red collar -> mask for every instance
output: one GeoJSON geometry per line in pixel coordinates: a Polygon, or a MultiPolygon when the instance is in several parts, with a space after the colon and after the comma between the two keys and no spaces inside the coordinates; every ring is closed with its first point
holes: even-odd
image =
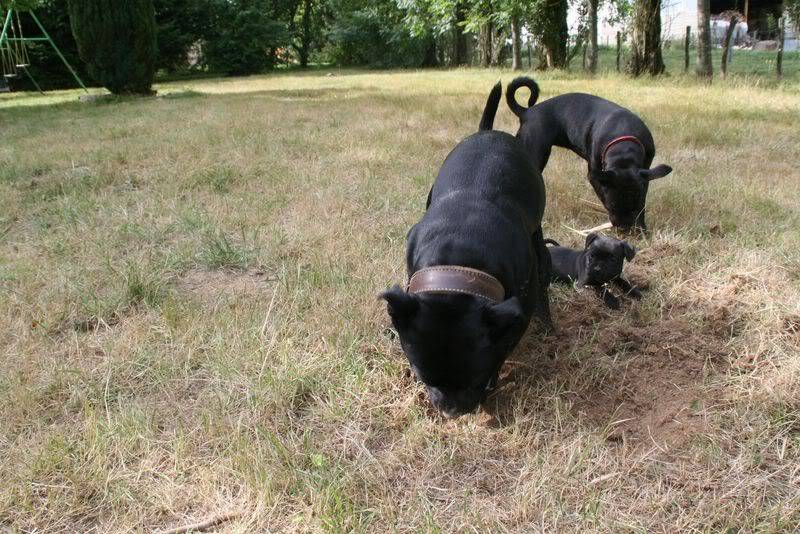
{"type": "Polygon", "coordinates": [[[624,142],[633,142],[637,144],[641,147],[643,151],[645,150],[643,144],[637,137],[633,136],[622,136],[614,139],[607,144],[604,149],[601,156],[601,169],[605,171],[605,159],[608,151],[615,145],[624,142]]]}

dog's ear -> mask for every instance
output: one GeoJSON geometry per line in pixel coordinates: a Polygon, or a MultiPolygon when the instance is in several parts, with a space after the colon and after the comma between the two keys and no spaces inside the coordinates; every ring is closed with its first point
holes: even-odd
{"type": "Polygon", "coordinates": [[[636,253],[636,249],[628,243],[626,241],[622,241],[621,243],[624,253],[626,260],[631,261],[635,257],[636,253]]]}
{"type": "Polygon", "coordinates": [[[586,236],[585,247],[587,250],[590,246],[599,236],[597,233],[592,232],[586,236]]]}
{"type": "Polygon", "coordinates": [[[521,305],[517,297],[513,297],[500,303],[484,308],[484,320],[489,328],[490,338],[494,341],[499,341],[511,333],[523,327],[525,318],[521,305]]]}
{"type": "Polygon", "coordinates": [[[611,185],[615,180],[617,176],[615,171],[611,170],[592,170],[590,173],[590,179],[597,182],[602,185],[607,186],[611,185]]]}
{"type": "Polygon", "coordinates": [[[416,314],[419,309],[419,302],[416,296],[405,292],[399,285],[395,285],[390,289],[380,294],[377,298],[386,300],[387,304],[387,311],[396,326],[400,326],[408,324],[416,314]]]}
{"type": "Polygon", "coordinates": [[[664,177],[672,172],[672,168],[667,165],[662,164],[648,170],[644,169],[638,171],[641,177],[647,180],[653,180],[664,177]]]}

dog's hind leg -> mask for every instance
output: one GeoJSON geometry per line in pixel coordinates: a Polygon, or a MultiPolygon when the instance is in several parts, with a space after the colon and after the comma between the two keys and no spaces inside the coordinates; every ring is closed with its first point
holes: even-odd
{"type": "Polygon", "coordinates": [[[552,321],[549,304],[549,286],[552,276],[552,264],[550,254],[545,244],[543,237],[543,232],[541,226],[532,237],[532,243],[537,259],[537,274],[535,282],[536,287],[531,289],[535,291],[536,308],[535,313],[537,317],[542,323],[547,333],[555,331],[555,327],[552,321]]]}

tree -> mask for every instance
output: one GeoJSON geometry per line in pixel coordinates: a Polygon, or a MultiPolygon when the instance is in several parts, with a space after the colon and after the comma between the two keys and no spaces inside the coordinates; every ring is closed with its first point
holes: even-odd
{"type": "Polygon", "coordinates": [[[319,0],[302,0],[302,7],[295,16],[293,21],[292,28],[294,34],[293,45],[296,51],[301,68],[307,67],[311,50],[315,41],[319,39],[322,29],[319,19],[317,16],[319,10],[317,9],[319,0]]]}
{"type": "Polygon", "coordinates": [[[711,53],[710,22],[710,0],[698,0],[697,9],[698,25],[696,73],[698,77],[704,78],[710,81],[713,76],[713,71],[711,53]]]}
{"type": "Polygon", "coordinates": [[[329,45],[327,51],[330,61],[346,65],[366,65],[382,67],[414,67],[429,66],[437,62],[436,36],[451,29],[444,21],[449,20],[438,16],[438,2],[424,1],[403,1],[401,6],[393,0],[330,0],[329,12],[336,13],[327,36],[329,45]]]}
{"type": "Polygon", "coordinates": [[[598,49],[598,8],[599,0],[587,0],[588,35],[586,55],[586,68],[591,74],[595,74],[597,69],[598,49]]]}
{"type": "Polygon", "coordinates": [[[628,72],[634,76],[639,76],[645,73],[655,76],[663,73],[665,69],[661,47],[661,21],[660,17],[661,5],[661,0],[635,0],[633,8],[632,35],[631,57],[628,64],[628,72]]]}
{"type": "Polygon", "coordinates": [[[211,38],[215,29],[215,19],[216,7],[213,0],[154,0],[155,15],[158,39],[158,51],[157,68],[173,71],[187,67],[190,50],[199,43],[211,38]]]}
{"type": "Polygon", "coordinates": [[[567,19],[568,4],[567,0],[537,0],[530,5],[528,19],[530,30],[542,51],[539,69],[566,68],[568,61],[568,47],[569,29],[567,19]]]}
{"type": "Polygon", "coordinates": [[[521,30],[520,21],[518,16],[514,16],[511,23],[512,45],[512,70],[521,70],[521,36],[520,34],[521,30]]]}
{"type": "Polygon", "coordinates": [[[465,32],[465,28],[467,13],[467,9],[466,2],[461,0],[456,0],[453,10],[454,15],[452,24],[453,50],[451,65],[455,66],[459,66],[467,64],[469,59],[467,56],[467,37],[465,32]]]}
{"type": "Polygon", "coordinates": [[[86,64],[90,75],[114,94],[152,94],[151,88],[154,76],[157,53],[156,28],[153,0],[127,0],[123,3],[112,0],[67,0],[71,24],[81,58],[86,64]]]}
{"type": "Polygon", "coordinates": [[[216,0],[214,31],[205,44],[204,49],[205,59],[212,70],[231,75],[247,75],[259,73],[274,67],[278,60],[278,51],[289,46],[291,41],[288,26],[288,19],[292,17],[291,5],[277,5],[266,0],[216,0]]]}

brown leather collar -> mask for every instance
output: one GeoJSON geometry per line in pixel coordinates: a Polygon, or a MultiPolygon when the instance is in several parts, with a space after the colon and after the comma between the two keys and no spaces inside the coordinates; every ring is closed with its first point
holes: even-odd
{"type": "Polygon", "coordinates": [[[407,293],[455,293],[466,294],[491,300],[499,303],[503,301],[505,296],[505,290],[502,284],[494,277],[482,271],[462,266],[435,266],[419,270],[412,275],[406,289],[407,293]]]}

